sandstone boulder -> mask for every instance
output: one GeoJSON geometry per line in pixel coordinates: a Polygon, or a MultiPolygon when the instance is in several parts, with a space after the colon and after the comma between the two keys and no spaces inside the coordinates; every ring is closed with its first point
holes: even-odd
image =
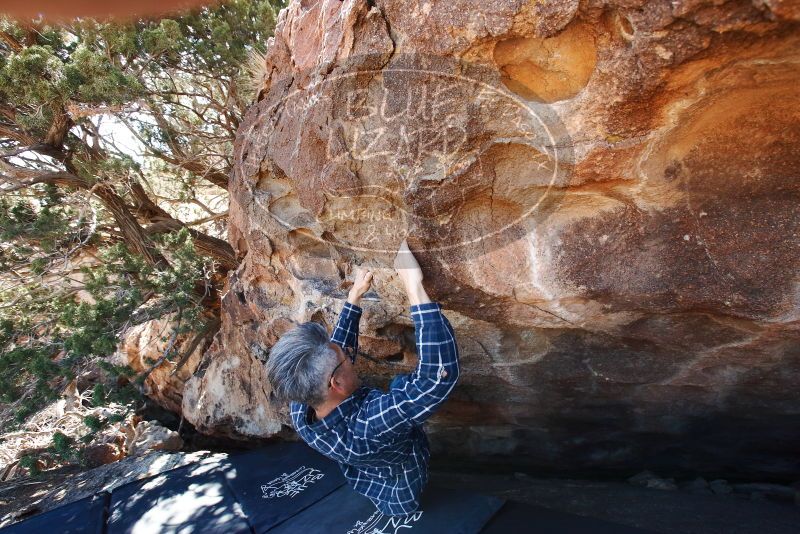
{"type": "Polygon", "coordinates": [[[136,325],[126,332],[122,342],[110,359],[115,365],[127,365],[138,375],[150,371],[144,383],[144,393],[163,407],[179,414],[182,408],[182,399],[186,381],[192,376],[206,347],[204,332],[180,334],[171,339],[176,323],[174,314],[136,325]]]}
{"type": "Polygon", "coordinates": [[[113,443],[98,443],[89,445],[83,450],[83,458],[87,467],[92,468],[111,463],[121,460],[124,456],[124,452],[120,447],[113,443]]]}
{"type": "Polygon", "coordinates": [[[152,450],[167,451],[177,451],[181,449],[183,445],[183,440],[177,432],[166,428],[154,421],[141,421],[132,426],[125,429],[126,436],[124,445],[126,455],[131,456],[140,456],[152,450]]]}
{"type": "Polygon", "coordinates": [[[349,265],[368,265],[376,274],[360,329],[374,358],[360,362],[370,385],[385,386],[393,374],[412,370],[416,362],[411,323],[400,284],[392,272],[390,253],[405,236],[421,258],[430,295],[441,302],[457,332],[463,370],[458,389],[428,425],[433,449],[452,458],[557,469],[638,469],[797,473],[800,402],[800,182],[800,9],[791,1],[487,1],[291,1],[268,44],[262,91],[238,130],[231,183],[229,240],[242,262],[229,277],[222,305],[222,327],[183,396],[183,413],[201,431],[245,439],[291,434],[285,407],[272,404],[263,366],[271,345],[290,325],[313,319],[331,327],[345,298],[349,265]]]}

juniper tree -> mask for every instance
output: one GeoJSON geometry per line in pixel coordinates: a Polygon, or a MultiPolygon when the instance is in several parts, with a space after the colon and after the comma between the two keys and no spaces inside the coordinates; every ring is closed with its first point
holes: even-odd
{"type": "MultiPolygon", "coordinates": [[[[238,264],[233,250],[224,239],[227,185],[234,134],[252,94],[247,64],[272,33],[281,0],[237,0],[163,19],[113,23],[83,19],[66,24],[0,19],[0,335],[0,402],[14,407],[18,422],[55,394],[82,367],[113,352],[122,331],[133,323],[177,312],[179,331],[192,331],[206,340],[219,325],[218,290],[227,271],[238,264]],[[137,141],[137,151],[119,142],[121,134],[137,141]],[[79,290],[92,297],[87,303],[75,299],[79,290]],[[92,257],[91,265],[75,265],[78,258],[92,257]],[[216,195],[220,208],[202,200],[216,195]]],[[[94,392],[94,402],[107,401],[114,392],[94,392]]],[[[129,371],[108,367],[110,371],[123,376],[129,371]]]]}

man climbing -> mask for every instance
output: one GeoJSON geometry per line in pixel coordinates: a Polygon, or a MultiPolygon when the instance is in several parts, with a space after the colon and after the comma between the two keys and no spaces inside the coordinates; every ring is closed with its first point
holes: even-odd
{"type": "Polygon", "coordinates": [[[371,500],[382,513],[394,516],[410,514],[418,509],[420,496],[428,480],[429,444],[422,425],[438,408],[454,388],[459,376],[459,353],[452,327],[442,312],[439,304],[430,300],[422,284],[423,274],[417,261],[404,241],[400,246],[394,266],[405,287],[410,303],[410,314],[415,326],[415,336],[419,362],[413,373],[394,377],[388,393],[361,385],[354,366],[357,354],[361,296],[370,288],[372,272],[358,272],[331,337],[321,325],[311,322],[299,325],[282,336],[271,350],[267,365],[268,378],[277,397],[290,402],[291,418],[298,433],[307,444],[338,463],[351,487],[371,500]]]}

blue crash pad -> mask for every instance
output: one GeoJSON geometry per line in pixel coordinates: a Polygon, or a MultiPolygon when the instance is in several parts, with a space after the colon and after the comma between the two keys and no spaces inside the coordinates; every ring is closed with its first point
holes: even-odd
{"type": "Polygon", "coordinates": [[[583,517],[479,494],[429,485],[422,493],[420,511],[401,518],[385,516],[377,511],[370,500],[354,491],[346,484],[338,464],[319,454],[304,443],[281,442],[250,452],[234,455],[222,460],[203,461],[121,486],[110,494],[103,492],[54,509],[0,530],[0,534],[37,534],[44,532],[75,534],[134,534],[245,533],[294,534],[338,532],[345,534],[406,533],[458,534],[489,533],[543,533],[640,534],[646,531],[593,518],[583,517]]]}
{"type": "Polygon", "coordinates": [[[102,534],[105,520],[109,497],[108,492],[102,492],[53,509],[2,529],[2,534],[40,534],[44,532],[49,532],[61,534],[102,534]]]}
{"type": "Polygon", "coordinates": [[[307,508],[346,483],[338,464],[320,454],[304,443],[281,442],[258,450],[229,457],[230,468],[227,474],[228,481],[250,523],[258,534],[268,531],[272,527],[307,508]]]}
{"type": "Polygon", "coordinates": [[[345,485],[310,508],[298,514],[271,530],[269,534],[292,534],[312,532],[340,532],[350,534],[368,534],[388,532],[443,534],[476,534],[504,503],[504,499],[457,490],[429,486],[425,488],[421,497],[419,510],[404,517],[390,517],[378,512],[370,500],[345,485]]]}
{"type": "Polygon", "coordinates": [[[218,466],[194,465],[168,471],[157,476],[123,485],[112,492],[107,534],[187,534],[193,532],[243,534],[251,531],[240,505],[226,482],[225,473],[227,468],[224,464],[218,466]]]}

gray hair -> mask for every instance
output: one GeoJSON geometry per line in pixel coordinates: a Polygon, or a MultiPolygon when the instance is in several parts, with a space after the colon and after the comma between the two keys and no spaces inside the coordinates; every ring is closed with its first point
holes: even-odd
{"type": "Polygon", "coordinates": [[[276,397],[283,401],[296,401],[315,407],[323,403],[327,395],[327,381],[337,362],[336,352],[329,345],[329,334],[323,326],[314,322],[306,322],[285,333],[272,347],[266,365],[267,376],[276,397]]]}

